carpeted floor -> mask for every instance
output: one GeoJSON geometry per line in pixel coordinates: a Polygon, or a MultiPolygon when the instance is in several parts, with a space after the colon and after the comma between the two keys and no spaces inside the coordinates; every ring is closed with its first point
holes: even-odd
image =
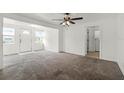
{"type": "Polygon", "coordinates": [[[100,60],[95,59],[81,56],[77,55],[70,54],[66,53],[57,53],[45,51],[41,51],[41,52],[34,53],[23,55],[16,55],[16,57],[8,56],[4,58],[5,63],[10,62],[10,63],[14,62],[16,63],[12,64],[9,66],[0,71],[0,79],[3,80],[119,80],[124,79],[124,77],[121,72],[119,66],[115,63],[110,61],[100,60]]]}

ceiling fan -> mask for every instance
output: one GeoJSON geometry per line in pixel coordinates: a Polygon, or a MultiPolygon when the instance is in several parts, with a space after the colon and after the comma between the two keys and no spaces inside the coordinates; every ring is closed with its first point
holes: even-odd
{"type": "Polygon", "coordinates": [[[65,12],[64,17],[63,19],[53,19],[53,21],[63,21],[59,24],[65,26],[67,25],[68,26],[71,24],[76,24],[76,23],[72,21],[78,20],[82,20],[84,18],[82,17],[71,18],[70,13],[66,13],[65,12]]]}

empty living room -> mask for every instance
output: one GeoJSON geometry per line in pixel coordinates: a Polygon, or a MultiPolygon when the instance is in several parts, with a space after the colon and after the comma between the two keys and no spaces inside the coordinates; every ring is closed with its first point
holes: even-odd
{"type": "Polygon", "coordinates": [[[124,80],[124,59],[123,57],[124,53],[124,30],[124,14],[114,13],[5,13],[1,13],[0,16],[0,70],[0,79],[3,80],[124,80]]]}
{"type": "Polygon", "coordinates": [[[0,93],[124,93],[124,5],[123,0],[0,0],[0,93]]]}

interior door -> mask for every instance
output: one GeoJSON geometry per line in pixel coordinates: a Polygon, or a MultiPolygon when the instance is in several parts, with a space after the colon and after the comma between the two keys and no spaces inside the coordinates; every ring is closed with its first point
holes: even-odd
{"type": "Polygon", "coordinates": [[[31,31],[29,30],[22,30],[20,34],[20,52],[27,52],[32,50],[32,44],[31,35],[31,31]]]}

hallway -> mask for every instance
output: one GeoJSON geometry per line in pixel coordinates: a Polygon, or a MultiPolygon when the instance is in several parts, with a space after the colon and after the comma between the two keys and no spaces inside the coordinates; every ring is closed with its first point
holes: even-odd
{"type": "Polygon", "coordinates": [[[97,59],[99,59],[99,52],[88,52],[86,56],[89,57],[97,59]]]}

